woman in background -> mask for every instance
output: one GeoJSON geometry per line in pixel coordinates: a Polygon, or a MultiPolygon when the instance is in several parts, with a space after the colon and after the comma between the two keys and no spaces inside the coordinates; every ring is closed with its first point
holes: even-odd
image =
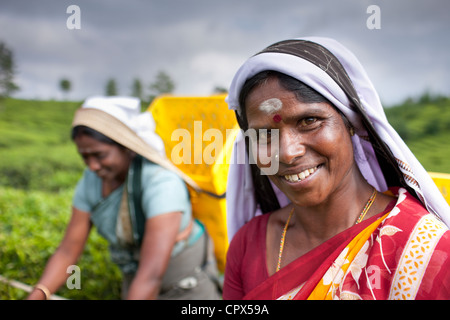
{"type": "Polygon", "coordinates": [[[48,262],[41,278],[28,299],[47,299],[67,280],[67,266],[75,264],[82,252],[92,226],[96,227],[99,233],[108,240],[112,259],[121,269],[123,276],[122,299],[217,299],[219,295],[213,280],[217,273],[210,240],[202,224],[192,217],[190,200],[185,181],[195,187],[195,183],[172,165],[165,157],[163,141],[154,133],[155,125],[149,112],[140,113],[141,106],[139,99],[124,97],[94,97],[86,100],[81,108],[76,112],[73,122],[72,137],[87,167],[76,188],[73,200],[72,216],[61,244],[48,262]]]}

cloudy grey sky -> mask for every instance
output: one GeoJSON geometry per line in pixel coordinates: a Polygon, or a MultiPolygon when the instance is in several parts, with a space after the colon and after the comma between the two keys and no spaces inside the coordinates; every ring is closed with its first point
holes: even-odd
{"type": "Polygon", "coordinates": [[[284,39],[311,35],[332,37],[346,45],[362,62],[384,102],[390,105],[410,96],[416,97],[426,90],[436,93],[450,95],[450,18],[450,1],[446,0],[275,0],[125,0],[0,0],[0,41],[4,41],[14,52],[17,66],[16,82],[21,89],[14,97],[44,99],[63,97],[59,87],[59,79],[64,78],[71,80],[73,87],[69,98],[81,100],[90,95],[103,94],[106,82],[111,77],[118,82],[119,94],[130,95],[133,78],[139,78],[148,87],[160,69],[166,72],[176,81],[176,95],[210,95],[216,86],[228,87],[235,72],[245,59],[272,43],[284,39]],[[81,11],[81,30],[69,30],[65,23],[70,15],[66,13],[67,6],[77,4],[81,11]],[[366,23],[371,14],[367,13],[369,5],[378,5],[381,11],[381,29],[370,30],[366,23]]]}

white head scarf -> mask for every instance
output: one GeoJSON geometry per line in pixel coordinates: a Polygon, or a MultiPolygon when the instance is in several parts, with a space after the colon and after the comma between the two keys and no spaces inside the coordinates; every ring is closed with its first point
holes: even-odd
{"type": "MultiPolygon", "coordinates": [[[[265,51],[250,58],[240,67],[233,79],[230,87],[229,94],[226,100],[230,108],[240,113],[239,98],[240,92],[246,80],[262,71],[271,70],[280,72],[295,78],[309,86],[326,98],[345,115],[354,127],[356,133],[352,138],[354,149],[357,155],[355,159],[361,172],[368,182],[379,191],[386,191],[388,186],[375,154],[371,143],[365,138],[368,134],[360,113],[356,112],[352,104],[358,103],[378,135],[390,150],[408,186],[412,188],[429,212],[434,213],[450,227],[450,208],[437,187],[429,175],[387,120],[378,95],[360,62],[348,49],[333,39],[316,37],[308,37],[291,41],[303,41],[318,44],[320,48],[320,59],[324,64],[317,65],[294,54],[275,52],[278,50],[265,51]],[[343,89],[339,73],[336,66],[336,58],[346,73],[359,99],[350,103],[349,97],[343,89]]],[[[227,210],[228,232],[230,240],[238,229],[256,215],[261,213],[256,203],[250,171],[250,166],[247,160],[245,164],[232,163],[229,170],[227,192],[227,210]]],[[[245,151],[245,142],[240,133],[235,141],[233,153],[245,151]]],[[[287,205],[288,199],[272,184],[281,206],[287,205]]],[[[308,46],[300,46],[303,56],[313,53],[308,52],[308,46]]]]}
{"type": "Polygon", "coordinates": [[[125,96],[95,96],[89,98],[82,104],[82,108],[86,109],[88,108],[97,109],[109,114],[122,122],[133,131],[152,148],[158,152],[161,156],[166,157],[163,140],[155,133],[156,124],[150,112],[141,112],[141,103],[138,98],[125,96]]]}
{"type": "Polygon", "coordinates": [[[89,127],[101,133],[127,148],[137,153],[151,161],[163,167],[176,173],[195,190],[199,191],[200,189],[196,182],[189,176],[176,167],[166,156],[164,144],[162,138],[155,131],[156,127],[151,112],[141,112],[141,104],[139,99],[133,97],[115,96],[108,97],[98,96],[86,99],[81,108],[76,111],[72,124],[72,127],[81,125],[89,127]]]}

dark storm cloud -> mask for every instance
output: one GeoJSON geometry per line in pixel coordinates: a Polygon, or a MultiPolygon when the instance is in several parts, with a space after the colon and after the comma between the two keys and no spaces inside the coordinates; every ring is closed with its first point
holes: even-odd
{"type": "Polygon", "coordinates": [[[38,0],[34,1],[4,0],[0,3],[0,38],[15,51],[18,70],[17,81],[22,89],[15,96],[42,99],[62,97],[57,85],[62,76],[68,78],[74,83],[70,98],[81,99],[93,94],[103,94],[107,78],[115,78],[119,84],[119,94],[129,94],[132,80],[138,76],[147,87],[159,70],[167,71],[176,82],[176,94],[191,95],[209,95],[215,86],[227,87],[235,71],[244,60],[270,43],[287,38],[314,35],[334,37],[352,50],[366,68],[383,100],[392,103],[412,95],[416,96],[426,89],[450,95],[448,70],[450,65],[448,32],[450,24],[447,15],[450,9],[450,2],[444,0],[420,1],[397,0],[393,1],[371,1],[349,0],[340,1],[328,0],[315,1],[289,0],[272,1],[266,0],[226,1],[186,0],[151,1],[135,0],[60,1],[38,0]],[[72,3],[81,8],[81,30],[70,30],[65,26],[68,15],[65,10],[72,3]],[[366,25],[369,15],[366,11],[370,4],[377,4],[381,10],[381,30],[369,30],[366,25]]]}

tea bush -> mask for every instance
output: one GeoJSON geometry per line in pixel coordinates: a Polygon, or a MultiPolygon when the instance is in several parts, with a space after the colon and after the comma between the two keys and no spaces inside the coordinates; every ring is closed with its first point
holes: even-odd
{"type": "MultiPolygon", "coordinates": [[[[14,279],[30,285],[36,284],[43,271],[45,264],[57,247],[63,235],[70,216],[71,199],[73,190],[69,189],[55,193],[36,191],[26,191],[5,187],[0,187],[0,274],[10,279],[14,279]]],[[[106,241],[98,235],[93,229],[83,254],[77,265],[81,271],[81,290],[74,289],[70,290],[64,286],[56,293],[70,299],[118,299],[120,295],[120,271],[111,263],[106,241]]],[[[26,295],[25,291],[13,290],[6,291],[5,285],[0,285],[0,299],[23,299],[26,295]]]]}

